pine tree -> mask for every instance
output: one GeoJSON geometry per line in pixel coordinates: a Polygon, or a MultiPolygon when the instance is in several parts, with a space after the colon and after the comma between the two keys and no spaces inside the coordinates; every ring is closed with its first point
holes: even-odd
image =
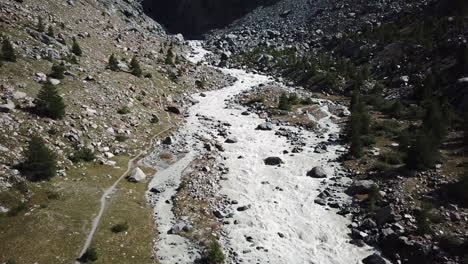
{"type": "Polygon", "coordinates": [[[168,50],[166,55],[165,64],[172,65],[174,64],[173,59],[174,55],[172,49],[172,45],[168,50]]]}
{"type": "Polygon", "coordinates": [[[118,61],[115,57],[113,53],[109,58],[108,63],[108,68],[113,71],[118,71],[119,69],[118,65],[118,61]]]}
{"type": "Polygon", "coordinates": [[[292,107],[288,97],[286,93],[282,93],[282,94],[279,99],[278,107],[280,110],[289,111],[290,111],[292,107]]]}
{"type": "Polygon", "coordinates": [[[40,17],[38,18],[37,31],[43,33],[45,30],[45,25],[44,25],[42,17],[40,17]]]}
{"type": "Polygon", "coordinates": [[[130,64],[131,73],[135,76],[140,77],[142,76],[143,72],[139,63],[136,57],[137,56],[134,56],[131,61],[130,64]]]}
{"type": "Polygon", "coordinates": [[[50,179],[56,175],[57,166],[57,162],[55,154],[50,150],[49,150],[40,137],[34,136],[29,142],[27,150],[25,151],[25,155],[26,159],[23,163],[19,165],[19,168],[24,175],[31,181],[41,181],[50,179]]]}
{"type": "Polygon", "coordinates": [[[456,65],[457,71],[460,75],[461,76],[465,77],[465,75],[468,75],[468,44],[461,44],[459,48],[457,54],[457,61],[456,65]]]}
{"type": "Polygon", "coordinates": [[[438,102],[431,101],[427,107],[425,116],[423,122],[422,128],[426,134],[432,134],[432,135],[438,146],[441,144],[447,134],[447,118],[442,115],[438,102]]]}
{"type": "Polygon", "coordinates": [[[407,152],[405,163],[408,168],[418,170],[422,170],[431,168],[435,165],[438,160],[440,156],[439,145],[436,138],[434,138],[434,135],[425,131],[416,138],[407,152]]]}
{"type": "Polygon", "coordinates": [[[81,48],[78,43],[75,37],[73,37],[72,51],[71,49],[72,53],[73,53],[77,56],[82,56],[82,52],[81,48]]]}
{"type": "Polygon", "coordinates": [[[49,26],[48,29],[47,35],[52,38],[55,38],[54,30],[52,26],[49,26]]]}
{"type": "Polygon", "coordinates": [[[63,79],[64,77],[64,73],[66,69],[64,65],[62,64],[56,64],[52,66],[52,72],[48,75],[52,78],[59,79],[63,79]]]}
{"type": "Polygon", "coordinates": [[[17,62],[16,61],[16,55],[13,46],[10,41],[6,38],[5,38],[2,43],[2,46],[0,59],[3,61],[17,62]]]}
{"type": "Polygon", "coordinates": [[[57,89],[50,82],[46,82],[41,89],[38,95],[35,110],[38,115],[45,116],[54,119],[62,119],[65,114],[65,105],[62,98],[58,93],[57,89]]]}

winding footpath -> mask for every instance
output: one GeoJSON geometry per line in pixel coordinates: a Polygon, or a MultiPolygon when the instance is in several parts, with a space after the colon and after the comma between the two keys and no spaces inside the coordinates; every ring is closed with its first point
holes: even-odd
{"type": "Polygon", "coordinates": [[[145,153],[153,147],[153,142],[155,138],[168,131],[174,127],[174,126],[169,118],[169,127],[161,131],[155,135],[151,138],[149,146],[134,157],[128,161],[126,171],[108,188],[104,191],[100,199],[100,208],[98,213],[93,219],[91,228],[86,238],[85,242],[79,255],[76,259],[74,263],[77,264],[81,263],[78,260],[88,249],[90,247],[97,229],[101,221],[103,215],[107,206],[107,201],[110,197],[110,196],[115,190],[120,181],[134,168],[134,162],[138,159],[145,153]]]}

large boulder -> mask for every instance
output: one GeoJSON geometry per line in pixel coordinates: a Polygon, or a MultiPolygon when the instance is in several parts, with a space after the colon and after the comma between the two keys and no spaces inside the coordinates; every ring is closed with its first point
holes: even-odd
{"type": "Polygon", "coordinates": [[[172,136],[169,136],[165,138],[162,142],[162,144],[169,145],[173,144],[174,142],[174,140],[172,136]]]}
{"type": "Polygon", "coordinates": [[[146,174],[139,168],[135,168],[131,174],[129,176],[128,174],[127,180],[131,182],[135,182],[135,183],[143,181],[146,179],[146,174]]]}
{"type": "Polygon", "coordinates": [[[166,111],[167,111],[171,113],[178,114],[178,115],[182,114],[183,110],[182,107],[174,105],[171,105],[167,107],[166,111]]]}
{"type": "Polygon", "coordinates": [[[363,259],[362,262],[364,264],[386,264],[386,261],[379,255],[375,253],[363,259]]]}
{"type": "Polygon", "coordinates": [[[267,165],[274,166],[279,165],[284,163],[281,158],[277,157],[269,157],[264,160],[265,165],[267,165]]]}
{"type": "Polygon", "coordinates": [[[354,181],[351,186],[349,186],[345,192],[347,194],[351,196],[353,196],[357,194],[363,194],[368,193],[368,192],[375,183],[374,181],[370,180],[357,180],[359,181],[354,181]]]}
{"type": "Polygon", "coordinates": [[[226,139],[225,143],[234,144],[232,143],[236,143],[239,141],[234,137],[230,137],[226,139]]]}
{"type": "Polygon", "coordinates": [[[263,123],[259,125],[258,125],[256,129],[259,130],[264,130],[266,131],[273,130],[273,124],[270,122],[266,122],[264,123],[263,123]]]}
{"type": "Polygon", "coordinates": [[[314,178],[326,178],[327,176],[326,172],[325,171],[322,167],[318,166],[316,167],[315,167],[311,170],[307,172],[307,176],[314,178]]]}
{"type": "Polygon", "coordinates": [[[15,104],[11,101],[9,100],[8,99],[6,104],[0,104],[0,112],[8,113],[13,111],[15,108],[15,104]]]}

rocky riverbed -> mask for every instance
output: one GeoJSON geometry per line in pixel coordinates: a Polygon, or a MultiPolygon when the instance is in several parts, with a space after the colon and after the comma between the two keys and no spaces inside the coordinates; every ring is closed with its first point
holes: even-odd
{"type": "MultiPolygon", "coordinates": [[[[194,162],[197,158],[199,173],[211,178],[211,187],[195,185],[198,181],[189,181],[191,195],[211,193],[212,197],[208,197],[205,210],[221,227],[212,229],[223,248],[227,263],[350,263],[357,263],[374,252],[370,247],[353,245],[348,237],[350,220],[337,214],[337,206],[351,201],[341,190],[349,180],[337,160],[344,147],[336,142],[340,129],[329,109],[336,109],[334,103],[324,100],[314,100],[323,114],[314,120],[317,124],[317,129],[309,130],[283,122],[266,123],[257,113],[239,104],[238,97],[255,87],[274,81],[267,76],[234,69],[223,69],[223,72],[238,79],[233,85],[214,91],[193,95],[196,104],[189,108],[185,125],[175,135],[163,141],[162,148],[147,158],[148,162],[159,160],[163,149],[174,154],[173,162],[166,163],[164,168],[155,174],[149,190],[149,198],[155,209],[155,218],[159,231],[155,249],[161,263],[173,263],[174,258],[180,263],[192,263],[203,251],[202,237],[194,238],[187,234],[197,231],[198,225],[192,216],[176,217],[171,213],[174,209],[175,193],[187,184],[182,178],[193,172],[194,162]],[[203,166],[205,157],[207,164],[214,164],[207,159],[216,161],[217,166],[203,166]],[[319,145],[327,145],[326,151],[316,151],[319,145]],[[301,151],[294,151],[299,140],[301,145],[301,151]]],[[[205,52],[196,41],[192,45],[194,50],[190,59],[196,63],[201,61],[205,52]]]]}

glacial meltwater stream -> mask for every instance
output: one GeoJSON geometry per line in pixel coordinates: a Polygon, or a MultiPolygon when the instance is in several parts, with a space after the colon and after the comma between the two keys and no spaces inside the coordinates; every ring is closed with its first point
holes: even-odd
{"type": "MultiPolygon", "coordinates": [[[[338,157],[337,150],[343,146],[337,145],[330,145],[325,153],[315,153],[314,149],[317,144],[327,141],[330,135],[339,133],[339,126],[332,121],[328,107],[332,102],[316,100],[328,116],[317,121],[323,132],[319,135],[313,132],[302,130],[301,134],[306,139],[306,145],[301,153],[286,154],[282,151],[291,149],[291,143],[284,137],[274,134],[281,127],[276,125],[272,131],[259,131],[254,129],[265,121],[255,114],[247,115],[240,114],[245,110],[242,106],[226,107],[226,100],[253,87],[272,80],[267,76],[249,73],[243,70],[229,69],[220,70],[239,79],[231,86],[205,93],[207,97],[193,96],[200,102],[190,108],[186,124],[177,132],[192,146],[197,139],[194,135],[204,135],[214,137],[221,142],[225,141],[213,129],[201,123],[196,114],[231,124],[229,131],[238,141],[234,144],[224,144],[223,162],[229,169],[228,180],[222,182],[221,194],[238,201],[240,205],[250,205],[250,209],[243,212],[235,212],[233,218],[237,224],[223,225],[222,230],[224,235],[220,241],[225,252],[236,252],[235,257],[228,253],[226,263],[251,263],[300,264],[305,263],[328,264],[356,264],[373,252],[370,247],[359,247],[349,243],[350,239],[348,235],[350,220],[337,214],[335,210],[313,203],[319,193],[318,188],[323,179],[316,179],[306,176],[307,171],[316,166],[322,166],[329,176],[337,175],[341,170],[340,165],[334,160],[338,157]],[[279,167],[265,165],[263,160],[271,156],[280,157],[285,163],[279,167]],[[243,159],[237,159],[241,154],[243,159]]],[[[176,235],[165,234],[175,220],[170,205],[164,202],[174,194],[180,180],[180,174],[197,152],[194,148],[182,160],[155,174],[150,188],[164,185],[165,189],[155,206],[156,220],[160,234],[156,243],[156,254],[162,264],[191,263],[199,252],[195,252],[187,240],[176,235]]],[[[207,52],[202,49],[199,42],[190,42],[193,50],[190,60],[195,63],[199,62],[207,52]]],[[[287,127],[293,131],[299,131],[294,127],[287,127]]]]}

